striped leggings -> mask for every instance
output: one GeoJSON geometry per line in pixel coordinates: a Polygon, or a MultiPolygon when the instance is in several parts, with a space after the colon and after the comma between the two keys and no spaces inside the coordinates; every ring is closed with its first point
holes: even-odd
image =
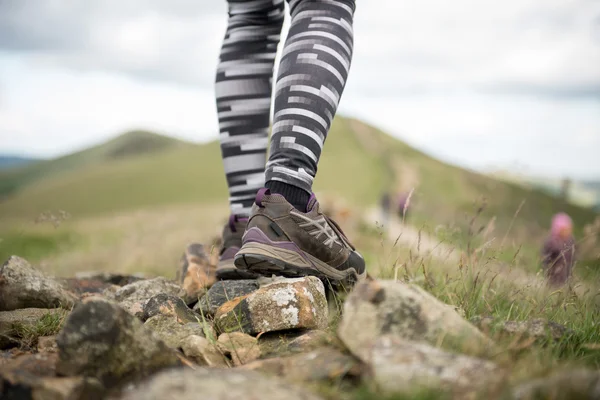
{"type": "Polygon", "coordinates": [[[291,26],[280,60],[275,91],[274,114],[269,159],[266,163],[272,90],[273,69],[284,17],[284,0],[229,0],[229,15],[227,31],[222,46],[216,78],[216,98],[218,113],[221,149],[228,186],[232,214],[248,215],[256,193],[269,180],[279,181],[301,188],[310,193],[319,158],[346,82],[352,57],[354,0],[288,0],[291,14],[291,26]]]}

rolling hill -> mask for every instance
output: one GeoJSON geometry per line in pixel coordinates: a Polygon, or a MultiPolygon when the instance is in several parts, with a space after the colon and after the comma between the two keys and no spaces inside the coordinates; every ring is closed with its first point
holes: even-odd
{"type": "Polygon", "coordinates": [[[113,161],[137,155],[154,153],[171,148],[179,147],[186,144],[185,142],[169,137],[146,131],[130,131],[100,145],[96,146],[52,160],[46,160],[30,164],[19,168],[7,170],[0,170],[0,198],[5,197],[34,182],[72,171],[76,171],[82,168],[94,165],[106,165],[113,161]]]}
{"type": "Polygon", "coordinates": [[[26,157],[10,154],[0,154],[0,170],[9,168],[13,168],[20,167],[25,165],[34,163],[41,160],[34,158],[30,157],[26,157]]]}
{"type": "MultiPolygon", "coordinates": [[[[383,191],[391,189],[414,190],[410,217],[412,223],[437,232],[439,224],[448,227],[449,236],[458,231],[462,242],[493,219],[493,229],[502,234],[510,230],[512,240],[535,241],[536,249],[540,236],[545,233],[552,215],[564,210],[573,217],[578,232],[598,215],[591,210],[566,203],[534,188],[526,188],[440,162],[369,125],[353,119],[337,117],[327,141],[315,185],[315,191],[334,195],[361,209],[375,205],[383,191]],[[477,223],[472,221],[477,213],[477,223]]],[[[216,141],[201,145],[182,142],[146,132],[127,133],[104,144],[68,156],[0,174],[0,186],[7,197],[0,204],[0,218],[32,218],[46,210],[65,210],[76,217],[173,204],[207,204],[224,201],[227,197],[219,146],[216,141]]]]}

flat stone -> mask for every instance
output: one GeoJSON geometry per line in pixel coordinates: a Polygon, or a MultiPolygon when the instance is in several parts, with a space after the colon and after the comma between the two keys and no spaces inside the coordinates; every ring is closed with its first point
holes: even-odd
{"type": "Polygon", "coordinates": [[[514,400],[566,399],[600,399],[600,372],[582,369],[575,369],[568,371],[562,371],[549,376],[545,378],[536,379],[517,386],[513,391],[514,400]]]}
{"type": "MultiPolygon", "coordinates": [[[[26,308],[10,311],[0,311],[0,350],[11,346],[20,344],[20,340],[24,331],[28,331],[35,336],[35,330],[33,329],[42,319],[48,315],[55,315],[59,318],[65,318],[68,313],[65,309],[32,308],[26,308]]],[[[35,339],[33,336],[27,339],[35,339]]]]}
{"type": "Polygon", "coordinates": [[[181,258],[180,265],[180,271],[178,271],[178,280],[186,293],[186,297],[189,301],[187,304],[195,303],[216,281],[216,267],[212,264],[208,255],[203,245],[199,243],[193,243],[188,245],[184,253],[181,258]]]}
{"type": "Polygon", "coordinates": [[[504,334],[526,338],[547,339],[560,340],[567,336],[572,335],[573,331],[560,324],[543,319],[535,319],[523,321],[507,321],[494,319],[493,317],[485,317],[477,316],[471,319],[471,322],[477,326],[485,332],[498,331],[504,334]]]}
{"type": "Polygon", "coordinates": [[[229,367],[224,355],[215,343],[212,343],[204,337],[195,335],[191,335],[182,340],[180,344],[182,350],[186,357],[187,357],[199,365],[205,365],[211,367],[229,367]]]}
{"type": "Polygon", "coordinates": [[[79,272],[75,274],[75,279],[90,281],[99,281],[104,283],[109,284],[120,286],[124,286],[128,284],[136,282],[145,279],[144,273],[138,273],[131,275],[127,275],[98,271],[85,271],[83,272],[79,272]]]}
{"type": "Polygon", "coordinates": [[[358,378],[361,372],[361,368],[358,361],[352,356],[346,355],[335,349],[325,347],[309,352],[288,356],[255,361],[245,365],[242,368],[261,372],[286,378],[288,381],[297,382],[338,381],[343,378],[358,378]]]}
{"type": "Polygon", "coordinates": [[[260,287],[256,280],[225,280],[223,281],[219,281],[212,285],[208,291],[198,302],[194,307],[194,310],[198,313],[205,316],[214,316],[214,315],[219,307],[227,302],[249,294],[255,291],[260,287]]]}
{"type": "Polygon", "coordinates": [[[247,371],[236,369],[216,369],[202,368],[197,370],[183,369],[161,372],[124,395],[122,400],[160,400],[172,398],[176,394],[177,400],[196,400],[200,398],[204,399],[227,400],[278,400],[282,399],[291,400],[317,400],[321,397],[301,387],[293,385],[286,381],[273,377],[269,377],[253,371],[247,371]]]}
{"type": "Polygon", "coordinates": [[[47,276],[40,271],[34,268],[25,260],[16,256],[11,256],[0,268],[0,311],[8,311],[25,308],[55,308],[60,307],[68,309],[72,307],[77,299],[75,295],[67,290],[56,280],[47,276]]]}
{"type": "Polygon", "coordinates": [[[153,331],[155,335],[159,338],[168,346],[173,349],[179,349],[181,346],[181,341],[191,335],[214,337],[212,326],[207,322],[180,323],[176,316],[157,315],[147,320],[144,325],[153,331]]]}
{"type": "Polygon", "coordinates": [[[184,297],[185,293],[179,285],[162,277],[139,281],[123,286],[115,292],[104,292],[105,296],[115,301],[131,314],[143,319],[144,306],[151,298],[159,294],[166,294],[178,297],[184,297]]]}
{"type": "Polygon", "coordinates": [[[198,322],[201,318],[193,312],[185,303],[181,298],[163,293],[151,297],[144,306],[143,311],[143,320],[146,320],[157,315],[172,316],[177,318],[181,322],[198,322]]]}
{"type": "Polygon", "coordinates": [[[108,385],[145,377],[163,368],[181,365],[180,358],[137,319],[115,304],[100,298],[89,298],[74,308],[57,338],[60,358],[56,369],[61,375],[70,376],[82,375],[96,378],[108,385]]]}
{"type": "Polygon", "coordinates": [[[386,335],[377,339],[364,354],[362,361],[366,363],[371,373],[371,377],[379,389],[387,393],[410,392],[418,388],[435,389],[454,394],[454,398],[472,398],[477,394],[484,392],[495,393],[504,380],[504,373],[492,362],[472,357],[447,352],[424,343],[410,341],[391,335],[386,335]]]}
{"type": "Polygon", "coordinates": [[[259,358],[261,354],[257,339],[249,335],[239,332],[233,332],[229,333],[224,333],[219,336],[217,343],[222,353],[228,356],[230,356],[233,362],[234,366],[238,366],[246,364],[259,358]]]}
{"type": "Polygon", "coordinates": [[[302,277],[304,278],[287,279],[265,285],[248,295],[239,297],[224,304],[218,309],[215,315],[215,323],[222,332],[240,331],[250,334],[254,334],[292,329],[323,329],[327,327],[328,321],[328,307],[322,282],[317,277],[302,277]]]}
{"type": "Polygon", "coordinates": [[[491,340],[463,318],[452,307],[441,302],[418,286],[395,281],[374,281],[360,282],[346,299],[343,316],[338,329],[338,336],[353,353],[363,360],[371,345],[381,336],[387,334],[414,341],[423,341],[436,346],[440,342],[442,347],[451,348],[459,347],[466,353],[479,353],[493,349],[495,345],[491,340]]]}
{"type": "Polygon", "coordinates": [[[323,330],[299,330],[297,331],[273,332],[261,335],[257,340],[261,349],[261,353],[263,358],[288,355],[301,352],[308,352],[332,343],[335,339],[333,335],[323,330]]]}

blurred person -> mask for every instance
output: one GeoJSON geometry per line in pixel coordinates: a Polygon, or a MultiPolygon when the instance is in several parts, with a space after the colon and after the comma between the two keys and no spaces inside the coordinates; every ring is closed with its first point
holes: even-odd
{"type": "Polygon", "coordinates": [[[391,207],[392,204],[391,195],[389,192],[384,192],[381,197],[380,202],[381,224],[385,226],[388,222],[390,218],[392,212],[391,207]]]}
{"type": "Polygon", "coordinates": [[[275,88],[272,133],[268,163],[266,158],[271,105],[273,69],[285,13],[284,0],[228,0],[229,12],[228,26],[222,46],[216,77],[216,101],[219,121],[221,150],[229,193],[231,216],[223,229],[220,256],[216,273],[218,279],[233,279],[275,274],[284,276],[313,275],[335,282],[353,282],[365,275],[365,262],[334,221],[323,214],[312,188],[323,146],[347,80],[353,51],[353,30],[354,0],[288,0],[291,18],[291,27],[281,55],[275,88]]]}
{"type": "Polygon", "coordinates": [[[542,253],[542,265],[550,285],[555,286],[564,285],[572,274],[573,265],[575,261],[575,243],[573,235],[573,226],[571,218],[566,213],[559,213],[552,218],[551,229],[550,233],[543,246],[542,253]]]}

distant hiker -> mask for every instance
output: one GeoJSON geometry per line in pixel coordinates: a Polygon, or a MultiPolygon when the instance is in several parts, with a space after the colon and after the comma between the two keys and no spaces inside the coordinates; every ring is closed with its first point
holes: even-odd
{"type": "Polygon", "coordinates": [[[353,30],[354,0],[288,0],[291,17],[291,28],[282,52],[275,89],[272,131],[268,163],[266,158],[272,91],[272,78],[277,48],[284,19],[284,0],[228,0],[229,8],[228,26],[222,46],[216,77],[216,99],[220,131],[221,150],[229,193],[231,216],[223,231],[223,242],[216,274],[219,279],[232,279],[275,274],[287,276],[313,275],[335,282],[354,282],[365,275],[365,262],[333,220],[323,214],[311,188],[323,147],[347,80],[353,51],[353,30]]]}
{"type": "Polygon", "coordinates": [[[552,220],[551,231],[543,246],[542,253],[542,259],[543,267],[550,285],[559,286],[565,284],[571,275],[575,258],[575,242],[572,233],[573,229],[571,217],[564,213],[559,213],[554,216],[552,220]]]}
{"type": "Polygon", "coordinates": [[[381,197],[380,201],[381,223],[383,225],[387,225],[388,221],[389,221],[392,211],[391,209],[392,205],[392,197],[390,193],[388,192],[384,192],[381,197]]]}

